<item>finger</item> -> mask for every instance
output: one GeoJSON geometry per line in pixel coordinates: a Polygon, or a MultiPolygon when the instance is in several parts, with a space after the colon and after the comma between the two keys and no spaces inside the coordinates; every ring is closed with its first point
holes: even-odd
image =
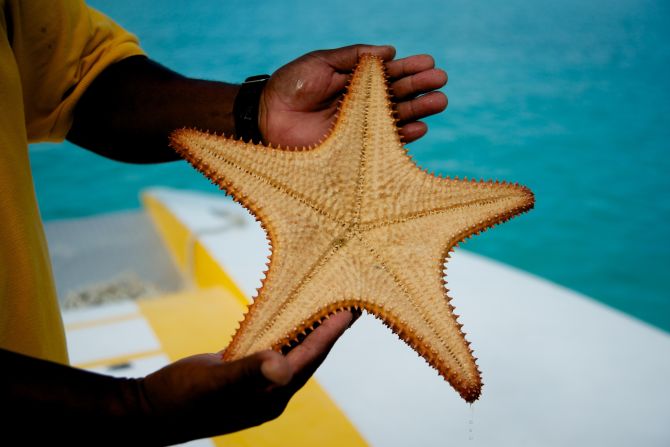
{"type": "Polygon", "coordinates": [[[352,308],[351,312],[352,314],[352,318],[348,326],[348,328],[351,328],[356,321],[361,317],[362,313],[362,311],[360,310],[353,310],[352,308]]]}
{"type": "Polygon", "coordinates": [[[315,371],[325,358],[330,350],[337,340],[346,330],[350,324],[353,317],[351,311],[340,311],[324,321],[297,346],[290,351],[286,357],[290,364],[294,374],[305,374],[309,376],[315,371]]]}
{"type": "Polygon", "coordinates": [[[401,127],[400,133],[405,143],[410,143],[424,136],[427,132],[428,128],[426,124],[420,121],[416,121],[407,124],[401,127]]]}
{"type": "Polygon", "coordinates": [[[335,49],[315,51],[311,55],[320,59],[325,62],[337,71],[347,73],[352,71],[361,55],[366,53],[374,55],[385,61],[391,60],[395,55],[395,48],[388,45],[378,46],[358,44],[335,49]]]}
{"type": "Polygon", "coordinates": [[[435,67],[435,62],[432,56],[424,54],[420,55],[415,55],[387,62],[386,65],[387,73],[390,78],[395,80],[403,77],[408,76],[424,71],[429,70],[435,67]]]}
{"type": "Polygon", "coordinates": [[[414,99],[398,103],[396,107],[398,120],[402,123],[412,122],[443,111],[447,106],[447,97],[441,92],[434,91],[418,97],[414,99]]]}
{"type": "Polygon", "coordinates": [[[404,77],[391,84],[391,88],[396,99],[400,100],[441,88],[447,83],[447,73],[440,69],[430,69],[416,74],[404,77]]]}
{"type": "Polygon", "coordinates": [[[289,362],[280,354],[273,351],[268,351],[273,353],[273,356],[263,361],[260,368],[264,377],[274,384],[282,386],[289,383],[292,377],[292,373],[289,362]]]}
{"type": "Polygon", "coordinates": [[[217,380],[221,385],[229,384],[235,386],[236,390],[243,390],[247,391],[262,390],[274,385],[285,385],[290,382],[292,376],[292,372],[288,361],[279,353],[272,351],[263,351],[235,361],[221,363],[218,373],[217,380]]]}

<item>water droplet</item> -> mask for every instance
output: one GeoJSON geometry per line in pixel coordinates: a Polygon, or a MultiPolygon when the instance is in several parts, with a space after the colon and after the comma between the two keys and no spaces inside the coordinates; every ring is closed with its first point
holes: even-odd
{"type": "Polygon", "coordinates": [[[469,442],[474,440],[474,405],[470,403],[470,417],[468,423],[469,427],[468,432],[468,438],[469,442]]]}

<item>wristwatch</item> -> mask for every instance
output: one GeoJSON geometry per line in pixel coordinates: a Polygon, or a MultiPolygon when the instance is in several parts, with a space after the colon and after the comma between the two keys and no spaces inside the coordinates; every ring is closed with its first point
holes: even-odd
{"type": "Polygon", "coordinates": [[[260,97],[264,87],[271,75],[264,74],[248,77],[241,85],[234,102],[233,112],[234,116],[236,136],[246,141],[250,141],[254,143],[262,143],[262,135],[258,125],[260,97]]]}

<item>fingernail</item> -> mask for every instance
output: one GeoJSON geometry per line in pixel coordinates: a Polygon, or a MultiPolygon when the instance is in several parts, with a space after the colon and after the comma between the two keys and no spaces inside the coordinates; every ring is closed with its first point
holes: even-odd
{"type": "Polygon", "coordinates": [[[261,365],[261,371],[267,379],[278,385],[285,385],[289,383],[291,379],[291,374],[288,366],[283,359],[273,358],[264,361],[261,365]]]}

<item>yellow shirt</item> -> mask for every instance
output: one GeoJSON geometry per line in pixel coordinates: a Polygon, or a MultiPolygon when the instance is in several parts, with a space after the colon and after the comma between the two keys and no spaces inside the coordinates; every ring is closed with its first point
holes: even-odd
{"type": "Polygon", "coordinates": [[[62,141],[71,127],[73,107],[92,80],[107,66],[128,56],[142,54],[136,39],[102,14],[87,7],[82,0],[0,0],[0,347],[38,357],[64,363],[68,361],[63,328],[57,301],[44,234],[36,202],[28,155],[28,142],[49,141],[62,141]]]}

